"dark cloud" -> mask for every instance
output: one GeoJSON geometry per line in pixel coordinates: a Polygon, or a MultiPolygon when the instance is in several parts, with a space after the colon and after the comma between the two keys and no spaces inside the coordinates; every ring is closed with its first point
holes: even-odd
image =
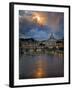
{"type": "Polygon", "coordinates": [[[51,33],[54,33],[57,38],[59,38],[60,36],[60,38],[64,36],[64,14],[60,12],[38,12],[28,11],[20,10],[19,13],[19,29],[20,37],[22,34],[22,38],[24,34],[24,37],[31,37],[37,39],[41,39],[39,40],[44,39],[48,39],[48,35],[51,33]],[[42,15],[40,16],[44,16],[47,18],[44,18],[48,20],[46,22],[45,25],[42,26],[35,22],[33,22],[32,17],[32,15],[35,13],[42,15]]]}
{"type": "Polygon", "coordinates": [[[63,17],[64,19],[64,14],[60,12],[49,12],[48,15],[49,19],[48,17],[48,23],[49,27],[51,27],[53,32],[56,32],[60,30],[60,26],[62,26],[60,24],[61,22],[64,27],[63,21],[64,23],[63,17]]]}

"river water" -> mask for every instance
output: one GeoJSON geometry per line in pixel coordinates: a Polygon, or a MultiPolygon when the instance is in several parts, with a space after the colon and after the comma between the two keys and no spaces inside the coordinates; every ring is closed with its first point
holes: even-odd
{"type": "Polygon", "coordinates": [[[51,55],[23,55],[20,57],[19,64],[19,79],[24,79],[39,78],[46,78],[59,77],[63,77],[64,75],[64,55],[62,54],[53,54],[51,55]]]}

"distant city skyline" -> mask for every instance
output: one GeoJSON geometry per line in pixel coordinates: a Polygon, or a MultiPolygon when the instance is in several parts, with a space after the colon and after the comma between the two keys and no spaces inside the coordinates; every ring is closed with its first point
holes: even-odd
{"type": "Polygon", "coordinates": [[[19,37],[22,38],[20,37],[29,38],[33,38],[33,39],[42,41],[43,40],[48,40],[48,37],[49,39],[51,32],[53,34],[56,39],[60,39],[64,37],[64,13],[60,12],[51,12],[37,11],[28,11],[20,10],[19,13],[19,37]]]}

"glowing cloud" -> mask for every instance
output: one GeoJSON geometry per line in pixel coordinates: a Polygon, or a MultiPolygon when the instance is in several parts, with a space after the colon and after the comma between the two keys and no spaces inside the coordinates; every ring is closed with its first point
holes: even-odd
{"type": "Polygon", "coordinates": [[[38,23],[40,25],[45,25],[47,23],[48,19],[48,18],[45,14],[37,12],[34,12],[32,16],[32,18],[33,22],[38,23]]]}

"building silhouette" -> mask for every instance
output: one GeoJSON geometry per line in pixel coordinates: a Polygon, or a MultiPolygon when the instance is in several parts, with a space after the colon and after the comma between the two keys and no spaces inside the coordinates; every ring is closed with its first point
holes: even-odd
{"type": "Polygon", "coordinates": [[[41,52],[45,50],[46,51],[48,51],[48,49],[51,50],[62,50],[63,52],[64,48],[64,39],[56,39],[53,34],[54,33],[51,33],[49,39],[47,40],[41,41],[37,41],[31,38],[26,39],[22,38],[22,40],[20,37],[19,44],[19,48],[20,54],[21,52],[28,53],[37,52],[41,52]]]}

